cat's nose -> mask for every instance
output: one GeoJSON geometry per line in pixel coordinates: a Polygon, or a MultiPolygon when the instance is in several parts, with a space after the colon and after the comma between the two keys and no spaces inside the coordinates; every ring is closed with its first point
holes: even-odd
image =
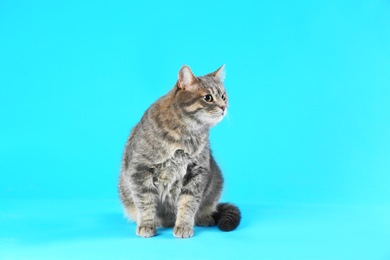
{"type": "Polygon", "coordinates": [[[221,111],[224,111],[226,110],[226,106],[221,106],[219,107],[223,110],[221,111]]]}

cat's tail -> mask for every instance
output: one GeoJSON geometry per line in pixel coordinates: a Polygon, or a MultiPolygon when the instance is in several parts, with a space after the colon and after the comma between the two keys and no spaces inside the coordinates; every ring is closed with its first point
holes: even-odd
{"type": "Polygon", "coordinates": [[[217,206],[217,211],[213,214],[214,219],[217,224],[219,229],[223,231],[231,231],[237,228],[240,222],[241,218],[241,214],[239,209],[235,205],[228,203],[219,203],[217,206]]]}

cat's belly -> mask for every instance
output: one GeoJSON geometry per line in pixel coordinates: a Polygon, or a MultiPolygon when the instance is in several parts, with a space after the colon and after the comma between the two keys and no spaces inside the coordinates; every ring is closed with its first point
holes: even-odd
{"type": "Polygon", "coordinates": [[[167,201],[171,204],[175,204],[181,191],[184,176],[186,172],[185,168],[183,166],[182,169],[165,169],[158,174],[154,179],[154,184],[157,189],[158,197],[161,202],[167,201]]]}
{"type": "Polygon", "coordinates": [[[157,209],[157,220],[157,225],[165,227],[173,227],[175,223],[177,210],[177,204],[178,200],[182,187],[182,180],[178,180],[173,183],[168,185],[163,183],[159,183],[156,185],[158,190],[157,203],[156,201],[157,209]]]}
{"type": "Polygon", "coordinates": [[[174,157],[170,159],[159,165],[157,165],[155,175],[153,179],[153,183],[157,189],[160,200],[163,202],[168,199],[174,202],[176,202],[181,190],[184,177],[186,173],[187,167],[189,163],[189,159],[187,155],[181,150],[177,150],[174,157]]]}
{"type": "Polygon", "coordinates": [[[173,227],[176,221],[177,209],[176,203],[175,203],[168,198],[164,202],[160,201],[157,204],[156,219],[156,223],[158,226],[167,227],[173,227]]]}

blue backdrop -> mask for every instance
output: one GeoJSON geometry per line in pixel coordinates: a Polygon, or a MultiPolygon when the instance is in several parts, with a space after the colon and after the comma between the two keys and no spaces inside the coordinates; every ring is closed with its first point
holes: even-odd
{"type": "MultiPolygon", "coordinates": [[[[207,74],[225,63],[227,75],[225,84],[230,100],[229,116],[211,131],[212,148],[227,180],[222,199],[244,205],[337,205],[370,206],[389,210],[390,199],[390,2],[383,0],[359,1],[282,1],[42,1],[19,1],[1,0],[0,5],[0,198],[7,200],[33,199],[38,200],[117,200],[117,180],[123,148],[129,132],[150,104],[173,87],[180,67],[187,63],[197,75],[207,74]]],[[[389,238],[389,225],[385,234],[379,235],[383,241],[389,238]]]]}

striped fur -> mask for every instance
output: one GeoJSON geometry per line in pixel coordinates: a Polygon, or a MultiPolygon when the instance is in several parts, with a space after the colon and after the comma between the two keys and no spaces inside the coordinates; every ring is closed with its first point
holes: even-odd
{"type": "Polygon", "coordinates": [[[174,227],[174,237],[185,238],[193,236],[193,225],[209,226],[218,224],[222,230],[232,230],[238,226],[240,219],[238,208],[230,204],[230,210],[226,210],[226,206],[218,206],[218,201],[222,190],[223,180],[221,172],[212,156],[209,145],[209,128],[221,121],[226,114],[228,102],[223,83],[223,66],[215,72],[199,77],[194,76],[189,66],[183,66],[179,72],[178,81],[170,92],[156,101],[144,114],[140,121],[133,129],[125,146],[119,183],[119,193],[127,216],[137,223],[137,235],[144,237],[150,237],[156,235],[156,226],[174,227]],[[229,214],[224,218],[224,212],[229,214]]]}

